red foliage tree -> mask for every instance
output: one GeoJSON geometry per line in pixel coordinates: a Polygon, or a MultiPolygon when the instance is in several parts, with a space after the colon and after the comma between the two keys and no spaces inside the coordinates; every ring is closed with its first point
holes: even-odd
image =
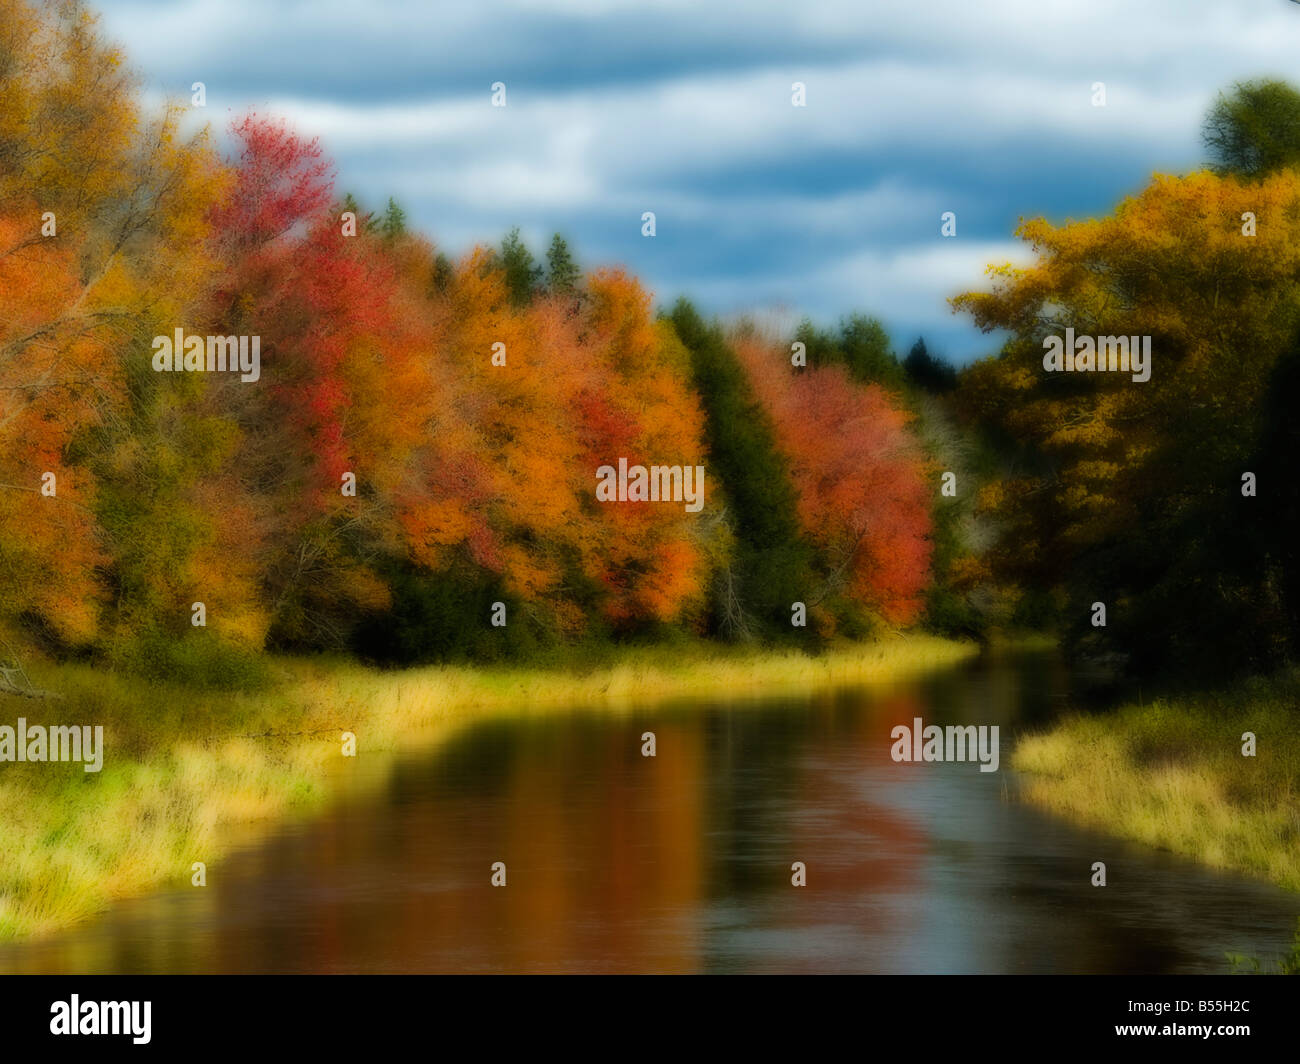
{"type": "Polygon", "coordinates": [[[878,385],[859,386],[839,366],[793,372],[783,349],[748,333],[735,339],[735,349],[776,428],[779,446],[789,462],[798,497],[798,515],[802,529],[830,560],[832,578],[845,581],[852,595],[892,623],[902,624],[914,620],[922,608],[922,594],[929,577],[932,490],[929,483],[924,452],[909,428],[909,414],[878,385]]]}

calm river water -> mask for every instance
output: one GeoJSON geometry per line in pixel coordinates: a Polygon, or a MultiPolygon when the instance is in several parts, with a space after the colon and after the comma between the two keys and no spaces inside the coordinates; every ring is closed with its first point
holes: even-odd
{"type": "Polygon", "coordinates": [[[1069,677],[1051,654],[1020,654],[978,662],[886,687],[840,689],[807,696],[668,704],[622,718],[584,712],[483,723],[434,752],[402,762],[383,787],[363,798],[345,799],[319,819],[298,824],[209,868],[208,887],[178,889],[120,903],[102,917],[46,940],[0,948],[0,972],[793,972],[996,973],[1225,972],[1227,951],[1274,959],[1296,928],[1300,897],[1172,856],[1073,828],[1016,801],[1017,779],[1006,767],[1015,735],[1062,710],[1069,677]],[[974,763],[894,763],[889,731],[918,717],[929,723],[1000,725],[1003,767],[983,774],[974,763]],[[1090,886],[1092,862],[1106,862],[1108,886],[1090,886]],[[643,731],[656,732],[657,757],[640,755],[643,731]],[[507,886],[491,886],[491,864],[506,863],[507,886]],[[807,887],[791,886],[791,864],[806,864],[807,887]]]}

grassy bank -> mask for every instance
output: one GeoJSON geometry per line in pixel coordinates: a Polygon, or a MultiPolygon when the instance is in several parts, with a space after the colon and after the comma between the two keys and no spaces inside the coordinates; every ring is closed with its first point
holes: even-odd
{"type": "Polygon", "coordinates": [[[305,815],[343,792],[381,785],[396,753],[438,743],[458,728],[491,715],[547,712],[574,706],[598,706],[615,714],[665,698],[775,692],[846,683],[892,680],[971,657],[974,645],[910,635],[874,644],[841,647],[816,657],[787,652],[743,652],[702,645],[637,649],[607,661],[563,668],[500,668],[438,667],[384,673],[342,661],[278,661],[278,679],[268,690],[241,694],[150,683],[78,665],[35,666],[29,670],[35,685],[62,693],[61,700],[32,700],[0,695],[0,724],[13,725],[21,715],[32,724],[103,725],[106,752],[102,772],[87,774],[79,764],[2,764],[0,774],[0,941],[47,933],[104,909],[112,900],[168,884],[188,883],[194,861],[212,865],[236,843],[251,840],[290,817],[305,815]],[[357,736],[357,757],[342,757],[342,732],[357,736]]]}
{"type": "Polygon", "coordinates": [[[1022,789],[1027,800],[1085,825],[1194,858],[1210,866],[1259,876],[1293,890],[1300,890],[1300,678],[1296,671],[1265,679],[1256,679],[1221,692],[1124,706],[1109,714],[1066,718],[1045,733],[1022,739],[1012,758],[1013,767],[1026,775],[1022,789]],[[1257,736],[1257,756],[1242,756],[1244,732],[1257,736]]]}

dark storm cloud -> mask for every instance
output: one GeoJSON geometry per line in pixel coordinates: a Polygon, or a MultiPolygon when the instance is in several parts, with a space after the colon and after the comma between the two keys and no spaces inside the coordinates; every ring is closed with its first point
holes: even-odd
{"type": "Polygon", "coordinates": [[[1118,199],[1141,188],[1153,170],[1180,172],[1199,164],[1199,122],[1215,92],[1237,78],[1274,73],[1300,80],[1300,8],[1283,0],[1153,0],[1140,4],[1111,0],[1045,5],[1036,0],[900,2],[632,3],[607,0],[513,0],[501,3],[296,2],[111,0],[101,5],[108,33],[121,40],[152,92],[177,95],[204,80],[214,125],[251,106],[285,113],[302,131],[319,136],[338,163],[339,184],[377,206],[393,194],[414,223],[453,252],[499,236],[516,223],[539,250],[553,231],[565,232],[586,264],[623,263],[648,282],[662,302],[684,292],[720,314],[781,304],[825,321],[857,309],[881,315],[904,348],[921,332],[959,361],[989,349],[990,340],[947,311],[946,296],[981,283],[985,264],[1024,254],[1011,235],[1020,216],[1085,217],[1107,213],[1118,199]],[[958,212],[958,238],[939,238],[939,213],[958,212]],[[652,241],[639,235],[641,211],[656,211],[659,233],[652,241]],[[507,84],[508,108],[489,106],[492,82],[507,84]],[[807,85],[807,108],[790,106],[793,81],[807,85]],[[1092,84],[1106,82],[1107,106],[1092,106],[1092,84]]]}

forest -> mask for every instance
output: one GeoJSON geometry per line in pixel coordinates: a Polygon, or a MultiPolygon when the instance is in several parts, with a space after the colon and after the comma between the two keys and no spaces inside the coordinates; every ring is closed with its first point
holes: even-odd
{"type": "Polygon", "coordinates": [[[118,53],[101,42],[91,19],[47,22],[25,5],[8,3],[0,154],[4,384],[0,627],[8,644],[152,676],[234,685],[253,679],[264,651],[348,650],[377,661],[496,660],[581,641],[652,637],[669,629],[705,637],[825,640],[919,621],[927,603],[942,451],[926,438],[919,398],[876,321],[852,318],[839,333],[808,334],[808,364],[793,366],[785,339],[705,322],[687,302],[659,314],[638,280],[617,267],[582,273],[559,235],[540,266],[516,233],[453,260],[408,227],[396,203],[376,214],[339,194],[324,150],[273,118],[250,113],[231,126],[232,155],[218,155],[209,132],[183,137],[181,108],[145,116],[118,53]],[[596,498],[596,470],[614,462],[706,466],[716,491],[700,514],[634,500],[612,506],[596,498]],[[176,369],[207,370],[215,342],[242,345],[245,373],[171,373],[174,334],[176,369]],[[791,632],[793,602],[807,603],[807,633],[791,632]]]}
{"type": "Polygon", "coordinates": [[[1020,221],[1030,264],[992,263],[949,307],[987,334],[987,354],[959,370],[920,337],[894,336],[868,305],[831,323],[761,314],[716,318],[685,297],[664,305],[624,266],[584,264],[562,234],[532,249],[517,228],[456,254],[412,227],[396,198],[368,206],[347,190],[324,146],[270,113],[246,112],[220,131],[196,123],[185,101],[150,107],[120,52],[84,7],[0,0],[0,694],[47,698],[105,730],[98,791],[76,774],[6,774],[0,788],[0,938],[52,929],[177,875],[196,851],[222,853],[228,825],[319,802],[340,727],[369,750],[395,747],[428,722],[499,712],[527,692],[548,703],[891,674],[1036,636],[1140,692],[1136,707],[1025,739],[1013,756],[1032,800],[1091,825],[1298,887],[1294,816],[1296,655],[1300,652],[1300,429],[1300,90],[1268,77],[1225,87],[1204,119],[1205,165],[1185,174],[1157,174],[1100,218],[1020,221]],[[1123,346],[1127,372],[1067,372],[1079,337],[1101,364],[1123,346]],[[1272,736],[1244,770],[1236,734],[1272,736]],[[1192,692],[1170,711],[1141,691],[1192,692]]]}
{"type": "Polygon", "coordinates": [[[326,151],[269,115],[234,120],[223,155],[210,128],[185,136],[183,104],[147,114],[121,54],[102,40],[94,19],[73,6],[60,17],[5,0],[0,126],[0,632],[13,660],[34,654],[200,684],[253,684],[267,652],[345,651],[375,663],[517,660],[574,644],[692,638],[818,646],[911,627],[975,638],[1028,627],[1058,630],[1071,646],[1145,674],[1273,668],[1297,651],[1296,489],[1292,472],[1300,255],[1299,95],[1278,81],[1236,85],[1206,119],[1207,168],[1184,176],[1159,175],[1105,218],[1019,226],[1037,261],[1027,269],[991,265],[991,287],[955,296],[954,309],[1005,338],[999,351],[957,373],[920,340],[900,359],[882,322],[859,312],[826,329],[806,319],[790,337],[760,320],[707,321],[686,299],[657,312],[651,292],[617,266],[584,271],[558,233],[539,262],[516,231],[453,259],[409,226],[398,203],[372,212],[340,192],[326,151]],[[1044,336],[1070,331],[1148,338],[1150,380],[1039,372],[1044,336]],[[596,470],[619,462],[706,468],[711,494],[699,513],[635,499],[612,505],[596,497],[596,470]],[[258,352],[258,374],[158,372],[159,346],[188,335],[258,352]]]}

